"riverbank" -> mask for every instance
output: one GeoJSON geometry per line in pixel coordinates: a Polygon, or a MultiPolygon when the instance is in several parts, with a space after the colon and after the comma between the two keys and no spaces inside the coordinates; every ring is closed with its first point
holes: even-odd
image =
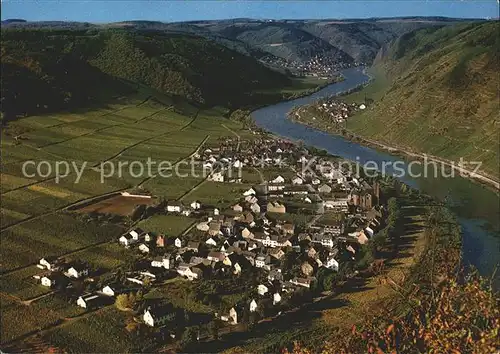
{"type": "Polygon", "coordinates": [[[295,122],[336,135],[342,136],[343,138],[356,143],[395,155],[408,157],[413,159],[424,160],[441,164],[450,169],[459,172],[462,177],[467,178],[473,181],[489,188],[496,193],[500,194],[500,183],[497,178],[488,174],[484,171],[476,172],[458,165],[456,161],[449,160],[428,154],[416,152],[399,146],[387,144],[358,135],[344,127],[340,128],[330,126],[328,122],[324,118],[312,117],[308,116],[307,109],[294,109],[293,114],[288,114],[288,119],[295,122]]]}

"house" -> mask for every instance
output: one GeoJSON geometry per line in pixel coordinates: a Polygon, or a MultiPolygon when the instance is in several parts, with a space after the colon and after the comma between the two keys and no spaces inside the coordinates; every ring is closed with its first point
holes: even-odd
{"type": "Polygon", "coordinates": [[[190,251],[199,252],[200,244],[199,242],[194,241],[190,241],[189,243],[188,241],[187,247],[186,247],[188,251],[190,251]]]}
{"type": "Polygon", "coordinates": [[[330,209],[341,212],[347,212],[349,207],[349,203],[348,205],[349,200],[348,199],[340,198],[335,198],[337,199],[329,200],[325,200],[324,203],[324,207],[328,209],[330,209]]]}
{"type": "Polygon", "coordinates": [[[96,293],[89,293],[83,295],[78,298],[76,304],[81,307],[87,309],[93,309],[98,307],[102,305],[108,301],[105,301],[107,297],[104,297],[96,293]]]}
{"type": "Polygon", "coordinates": [[[118,240],[120,244],[126,247],[128,247],[133,244],[138,242],[138,239],[134,239],[133,237],[128,234],[126,235],[122,235],[118,240]]]}
{"type": "Polygon", "coordinates": [[[139,245],[138,249],[143,253],[149,253],[150,251],[150,249],[148,245],[144,243],[140,244],[142,245],[139,245]]]}
{"type": "Polygon", "coordinates": [[[208,222],[201,222],[196,225],[196,229],[201,230],[199,231],[207,232],[209,230],[209,226],[208,222]]]}
{"type": "Polygon", "coordinates": [[[232,211],[239,212],[243,212],[243,207],[239,204],[235,204],[236,205],[233,205],[232,209],[234,210],[232,211]]]}
{"type": "Polygon", "coordinates": [[[222,172],[215,172],[211,174],[208,179],[211,181],[216,182],[224,182],[224,176],[222,172]]]}
{"type": "Polygon", "coordinates": [[[289,281],[292,283],[292,284],[308,288],[310,288],[310,287],[315,279],[314,277],[310,277],[306,278],[295,278],[289,281]]]}
{"type": "Polygon", "coordinates": [[[138,228],[130,231],[129,234],[135,241],[138,241],[140,237],[141,236],[145,233],[144,232],[143,230],[138,228]]]}
{"type": "Polygon", "coordinates": [[[271,256],[259,255],[255,257],[255,267],[270,270],[271,260],[271,256]]]}
{"type": "Polygon", "coordinates": [[[216,246],[217,244],[217,242],[214,237],[212,237],[208,238],[205,242],[205,244],[212,246],[216,246]]]}
{"type": "Polygon", "coordinates": [[[253,299],[252,299],[249,305],[249,308],[250,312],[254,312],[256,311],[258,307],[257,302],[253,299]]]}
{"type": "Polygon", "coordinates": [[[312,238],[312,242],[317,243],[319,243],[324,246],[332,248],[334,245],[334,241],[331,235],[326,234],[322,233],[315,233],[312,238]]]}
{"type": "Polygon", "coordinates": [[[178,237],[176,239],[175,237],[174,243],[175,247],[180,248],[181,248],[183,244],[182,240],[178,237]]]}
{"type": "Polygon", "coordinates": [[[233,274],[235,274],[236,275],[241,273],[242,271],[242,269],[239,263],[237,262],[233,264],[234,269],[233,274]]]}
{"type": "Polygon", "coordinates": [[[201,209],[201,204],[200,202],[195,200],[196,201],[193,201],[190,205],[190,206],[193,210],[197,210],[201,209]]]}
{"type": "Polygon", "coordinates": [[[303,179],[298,176],[297,176],[293,178],[292,179],[291,181],[293,185],[302,185],[304,183],[303,179]]]}
{"type": "Polygon", "coordinates": [[[311,247],[307,252],[308,256],[311,258],[315,258],[317,253],[318,253],[316,249],[313,247],[311,247]]]}
{"type": "Polygon", "coordinates": [[[364,231],[365,231],[365,232],[370,238],[373,237],[374,233],[374,231],[371,227],[367,226],[369,227],[366,227],[364,231]]]}
{"type": "Polygon", "coordinates": [[[269,182],[272,184],[282,184],[286,181],[285,180],[281,175],[278,175],[278,176],[269,182]]]}
{"type": "Polygon", "coordinates": [[[243,193],[243,196],[248,197],[248,196],[252,196],[256,194],[256,192],[254,188],[251,188],[249,189],[243,193]]]}
{"type": "Polygon", "coordinates": [[[246,226],[241,232],[242,237],[245,238],[249,238],[253,237],[253,234],[246,226]]]}
{"type": "Polygon", "coordinates": [[[302,200],[306,203],[311,204],[312,202],[311,198],[307,196],[302,200]]]}
{"type": "Polygon", "coordinates": [[[156,268],[160,268],[162,267],[166,269],[170,269],[173,268],[174,260],[171,254],[166,254],[163,256],[158,256],[154,258],[151,262],[151,266],[156,268]]]}
{"type": "Polygon", "coordinates": [[[281,302],[282,297],[281,296],[278,292],[277,292],[273,294],[273,305],[275,305],[280,302],[281,302]]]}
{"type": "Polygon", "coordinates": [[[332,188],[326,184],[322,184],[322,185],[318,187],[318,192],[324,194],[328,194],[332,192],[332,188]]]}
{"type": "Polygon", "coordinates": [[[47,276],[43,276],[40,280],[41,280],[41,285],[48,287],[52,287],[56,285],[57,280],[56,279],[53,275],[45,275],[47,276]]]}
{"type": "Polygon", "coordinates": [[[321,182],[321,180],[317,178],[313,178],[311,182],[313,186],[314,185],[319,185],[321,182]]]}
{"type": "Polygon", "coordinates": [[[246,202],[250,204],[251,205],[258,203],[258,198],[253,195],[249,195],[251,196],[247,196],[244,198],[246,202]]]}
{"type": "Polygon", "coordinates": [[[172,317],[172,310],[168,307],[164,307],[160,308],[156,308],[154,309],[150,308],[146,309],[143,315],[143,319],[144,323],[151,327],[160,327],[166,324],[172,317]]]}
{"type": "Polygon", "coordinates": [[[39,264],[41,267],[39,268],[46,269],[52,271],[56,270],[58,267],[57,257],[47,257],[45,258],[40,259],[39,264]]]}
{"type": "Polygon", "coordinates": [[[239,312],[241,315],[243,311],[238,307],[232,307],[229,311],[229,313],[230,314],[221,316],[221,320],[227,322],[231,324],[237,324],[240,316],[239,317],[239,312]]]}
{"type": "Polygon", "coordinates": [[[108,296],[113,297],[117,295],[117,288],[113,286],[114,287],[112,287],[108,285],[104,287],[103,287],[101,291],[102,294],[108,296]]]}
{"type": "Polygon", "coordinates": [[[171,201],[167,203],[167,212],[178,213],[180,213],[182,210],[182,204],[178,201],[171,201]]]}
{"type": "Polygon", "coordinates": [[[189,264],[181,263],[176,269],[178,274],[185,277],[189,280],[199,279],[202,277],[203,273],[199,268],[195,267],[191,267],[189,264]]]}
{"type": "Polygon", "coordinates": [[[222,253],[220,252],[216,252],[212,251],[213,252],[209,252],[208,256],[207,254],[207,259],[211,261],[217,262],[221,261],[225,261],[223,260],[227,257],[222,253]]]}
{"type": "Polygon", "coordinates": [[[253,213],[258,214],[261,212],[261,208],[259,204],[257,203],[253,203],[252,205],[251,203],[250,209],[253,213]]]}
{"type": "Polygon", "coordinates": [[[268,202],[267,207],[267,212],[276,213],[286,213],[286,209],[285,205],[278,202],[268,202]]]}
{"type": "Polygon", "coordinates": [[[278,248],[274,248],[276,249],[269,250],[269,255],[273,257],[278,260],[280,260],[285,254],[285,253],[282,249],[278,248]]]}
{"type": "Polygon", "coordinates": [[[213,215],[216,216],[220,215],[220,210],[218,208],[214,208],[213,211],[213,215]]]}
{"type": "Polygon", "coordinates": [[[80,278],[84,276],[88,276],[89,272],[88,268],[87,268],[82,265],[75,265],[71,267],[70,267],[65,274],[67,277],[74,278],[80,278]]]}
{"type": "Polygon", "coordinates": [[[150,233],[146,233],[144,236],[144,241],[147,242],[151,242],[153,240],[154,236],[150,233]]]}
{"type": "Polygon", "coordinates": [[[260,284],[257,286],[257,290],[258,294],[262,296],[266,294],[269,290],[269,289],[266,285],[262,284],[260,284]]]}
{"type": "Polygon", "coordinates": [[[339,265],[338,261],[335,260],[334,257],[328,257],[326,263],[324,264],[326,268],[333,269],[331,270],[338,271],[339,267],[339,265]]]}

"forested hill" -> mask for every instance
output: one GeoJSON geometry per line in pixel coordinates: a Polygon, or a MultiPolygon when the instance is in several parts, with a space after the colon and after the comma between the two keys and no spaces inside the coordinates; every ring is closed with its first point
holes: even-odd
{"type": "Polygon", "coordinates": [[[153,31],[139,31],[110,29],[106,30],[90,29],[83,30],[63,29],[2,29],[2,42],[1,46],[2,66],[1,105],[2,115],[6,120],[21,115],[61,110],[124,94],[135,88],[137,83],[145,85],[168,95],[181,97],[198,104],[214,105],[218,104],[230,107],[251,103],[253,91],[278,88],[290,83],[288,78],[261,65],[254,59],[238,53],[204,38],[186,34],[176,34],[153,31]]]}
{"type": "Polygon", "coordinates": [[[482,170],[490,173],[498,178],[499,158],[498,144],[499,118],[499,104],[498,95],[500,62],[499,58],[500,44],[499,32],[500,28],[498,21],[494,21],[439,28],[430,28],[409,33],[401,37],[385,50],[380,52],[375,62],[375,68],[378,73],[386,76],[388,84],[382,95],[366,112],[349,123],[351,129],[357,133],[389,144],[458,161],[462,157],[468,161],[479,161],[483,163],[482,170]]]}

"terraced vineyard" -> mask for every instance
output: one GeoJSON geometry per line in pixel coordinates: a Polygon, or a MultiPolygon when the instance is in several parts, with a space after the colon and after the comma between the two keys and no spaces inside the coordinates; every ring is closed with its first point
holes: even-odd
{"type": "MultiPolygon", "coordinates": [[[[132,256],[115,242],[124,229],[116,224],[84,220],[66,209],[77,203],[116,192],[140,187],[166,199],[178,199],[202,182],[203,178],[155,177],[139,176],[128,170],[108,177],[101,184],[101,171],[95,167],[106,161],[110,163],[153,160],[179,163],[190,156],[203,146],[213,144],[221,137],[234,137],[233,132],[246,136],[241,125],[223,118],[220,111],[214,109],[199,112],[194,106],[174,105],[168,101],[163,103],[139,95],[117,101],[104,108],[83,112],[72,112],[24,118],[11,123],[2,133],[2,204],[1,247],[2,316],[9,325],[8,331],[2,334],[2,342],[10,341],[61,320],[67,314],[51,311],[53,307],[42,302],[26,309],[22,302],[51,292],[31,279],[37,269],[32,265],[44,256],[64,256],[69,260],[85,259],[95,268],[111,269],[125,263],[132,256]],[[74,162],[79,168],[87,161],[79,182],[75,184],[76,172],[72,169],[66,178],[56,181],[54,172],[46,177],[27,177],[23,175],[23,165],[25,161],[45,162],[54,168],[57,161],[74,162]],[[19,311],[30,312],[13,322],[19,311]],[[14,138],[11,131],[22,132],[14,138]],[[46,318],[41,322],[32,318],[46,318]]],[[[175,236],[193,224],[190,218],[178,220],[159,221],[147,220],[145,226],[156,228],[165,226],[175,236]]],[[[201,187],[191,198],[201,198],[211,191],[212,186],[201,187]]],[[[36,173],[34,165],[24,171],[30,175],[36,173]]],[[[220,190],[221,199],[232,191],[220,190]]],[[[47,165],[40,171],[45,172],[47,165]]]]}

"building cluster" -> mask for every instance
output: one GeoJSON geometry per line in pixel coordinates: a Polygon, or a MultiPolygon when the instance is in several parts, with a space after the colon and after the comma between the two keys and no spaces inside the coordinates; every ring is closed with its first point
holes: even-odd
{"type": "MultiPolygon", "coordinates": [[[[218,317],[230,323],[237,323],[241,317],[241,310],[247,307],[250,312],[258,311],[261,301],[266,299],[275,305],[298,289],[309,289],[315,284],[318,271],[321,267],[337,273],[344,259],[353,259],[360,244],[366,243],[381,225],[384,210],[379,206],[380,192],[378,182],[370,183],[342,169],[329,158],[315,156],[302,147],[284,140],[263,138],[252,141],[221,141],[218,147],[207,148],[196,156],[200,162],[220,165],[217,170],[223,178],[214,180],[221,183],[229,183],[233,180],[224,173],[230,165],[257,166],[264,171],[269,167],[280,166],[280,170],[289,172],[277,173],[259,183],[241,191],[240,198],[230,206],[206,205],[194,200],[185,204],[177,201],[167,201],[165,211],[175,215],[188,215],[197,219],[197,223],[182,235],[153,234],[141,229],[130,230],[117,240],[121,245],[144,256],[147,261],[142,264],[142,269],[126,275],[126,284],[119,284],[119,289],[133,286],[155,285],[163,280],[177,276],[193,281],[202,281],[216,277],[237,277],[247,272],[263,274],[266,281],[259,284],[255,290],[255,297],[237,305],[218,317]],[[299,221],[298,215],[307,217],[305,222],[299,221]],[[300,170],[305,164],[310,168],[300,170]]],[[[115,297],[119,290],[107,285],[98,291],[80,296],[76,304],[87,309],[104,298],[115,297]]],[[[163,316],[149,308],[144,314],[144,322],[152,326],[161,325],[163,316]]],[[[72,266],[67,272],[71,276],[89,275],[72,266]]],[[[55,265],[40,261],[40,265],[53,272],[55,265]]],[[[42,285],[53,286],[52,280],[41,278],[42,285]]]]}
{"type": "Polygon", "coordinates": [[[305,61],[293,60],[288,60],[278,57],[269,55],[261,58],[260,61],[269,66],[282,68],[290,71],[293,75],[301,77],[318,77],[326,79],[337,76],[339,71],[359,64],[356,63],[352,64],[342,60],[328,56],[323,56],[317,55],[305,61]]]}
{"type": "Polygon", "coordinates": [[[353,103],[349,104],[345,102],[341,101],[337,99],[329,99],[322,102],[317,105],[318,110],[323,113],[332,121],[336,123],[343,123],[357,111],[366,109],[366,104],[361,104],[353,103]]]}

